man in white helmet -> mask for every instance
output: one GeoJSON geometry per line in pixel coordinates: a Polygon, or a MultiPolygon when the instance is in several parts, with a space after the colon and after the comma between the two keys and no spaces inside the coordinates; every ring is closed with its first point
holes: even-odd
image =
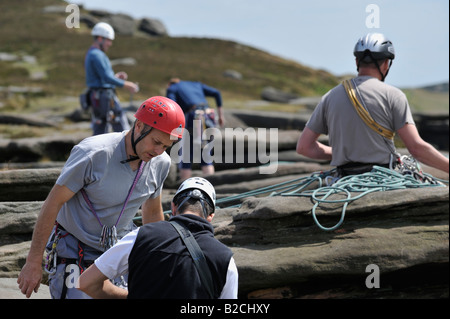
{"type": "Polygon", "coordinates": [[[211,222],[214,216],[216,195],[213,187],[206,179],[195,177],[186,180],[181,184],[172,201],[172,212],[174,216],[169,222],[165,221],[145,225],[131,232],[96,260],[79,278],[79,289],[95,298],[183,299],[210,298],[233,299],[237,298],[238,280],[238,272],[230,249],[214,238],[211,222]],[[176,223],[182,227],[181,232],[188,237],[192,234],[202,251],[205,268],[197,268],[188,247],[189,246],[172,223],[176,223]],[[116,287],[108,279],[128,273],[128,290],[116,287]],[[206,273],[210,273],[210,279],[204,281],[203,277],[206,273]]]}
{"type": "Polygon", "coordinates": [[[104,22],[100,22],[93,27],[91,34],[94,38],[94,42],[86,54],[85,59],[86,84],[89,89],[89,99],[92,110],[92,126],[94,135],[102,134],[108,131],[109,124],[116,133],[130,128],[128,121],[121,107],[118,99],[115,93],[115,87],[123,87],[133,94],[138,91],[138,87],[134,82],[127,81],[128,75],[124,72],[114,73],[109,59],[106,54],[112,43],[115,37],[114,29],[108,24],[104,22]]]}
{"type": "Polygon", "coordinates": [[[415,125],[406,96],[402,91],[384,82],[395,56],[395,52],[392,42],[381,33],[370,33],[359,39],[354,48],[358,76],[349,81],[339,85],[324,95],[305,127],[297,143],[297,152],[305,156],[316,159],[331,160],[331,165],[336,166],[340,176],[352,175],[370,171],[374,165],[388,167],[392,167],[392,159],[398,158],[394,143],[393,137],[396,132],[411,154],[420,162],[448,173],[449,169],[449,160],[428,143],[421,138],[415,125]],[[317,141],[321,133],[329,136],[329,146],[317,141]]]}

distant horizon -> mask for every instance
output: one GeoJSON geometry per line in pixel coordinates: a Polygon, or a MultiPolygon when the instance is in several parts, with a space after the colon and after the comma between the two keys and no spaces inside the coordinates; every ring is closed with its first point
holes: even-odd
{"type": "Polygon", "coordinates": [[[188,6],[183,0],[133,0],[125,2],[118,0],[65,0],[66,2],[82,5],[86,10],[100,9],[113,13],[121,13],[129,15],[136,19],[146,17],[160,20],[168,30],[169,37],[178,37],[213,38],[232,41],[257,48],[284,59],[291,60],[311,68],[323,70],[337,76],[357,73],[352,50],[359,37],[369,32],[383,32],[394,44],[396,56],[386,82],[398,87],[415,88],[434,85],[449,82],[449,1],[401,0],[394,1],[378,0],[372,4],[362,2],[358,0],[347,0],[343,3],[330,0],[320,0],[313,2],[307,2],[295,0],[280,0],[276,2],[269,0],[228,0],[224,2],[205,0],[191,0],[188,6]]]}
{"type": "MultiPolygon", "coordinates": [[[[173,36],[169,34],[168,36],[172,38],[187,38],[210,39],[228,41],[235,42],[239,44],[251,47],[255,49],[260,50],[277,57],[290,61],[301,64],[303,66],[317,70],[328,72],[337,77],[343,77],[351,75],[357,76],[357,72],[350,72],[341,74],[337,74],[328,70],[324,68],[311,66],[306,64],[307,63],[300,62],[294,59],[289,57],[285,57],[279,54],[271,52],[253,45],[237,41],[233,39],[229,39],[217,37],[203,36],[173,36]]],[[[428,87],[432,87],[444,84],[450,84],[450,79],[445,79],[447,80],[437,81],[426,83],[416,86],[417,85],[411,86],[403,86],[399,85],[398,87],[404,89],[422,89],[428,87]]]]}

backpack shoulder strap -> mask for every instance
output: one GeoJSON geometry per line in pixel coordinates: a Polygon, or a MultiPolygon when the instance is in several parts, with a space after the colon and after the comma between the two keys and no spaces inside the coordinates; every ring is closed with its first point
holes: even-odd
{"type": "Polygon", "coordinates": [[[212,276],[209,268],[206,262],[206,259],[202,251],[194,237],[190,231],[183,225],[175,221],[169,221],[172,225],[177,231],[185,244],[193,260],[198,272],[203,285],[204,285],[211,299],[214,298],[212,276]]]}
{"type": "Polygon", "coordinates": [[[355,90],[352,85],[351,80],[344,80],[343,85],[348,96],[357,113],[360,117],[366,124],[370,128],[377,133],[386,138],[392,140],[394,137],[395,133],[386,128],[383,127],[373,120],[373,119],[366,109],[362,106],[361,102],[357,98],[355,90]]]}

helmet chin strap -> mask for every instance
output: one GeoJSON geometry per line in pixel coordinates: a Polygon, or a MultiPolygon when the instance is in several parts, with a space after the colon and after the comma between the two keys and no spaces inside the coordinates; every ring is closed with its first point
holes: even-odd
{"type": "Polygon", "coordinates": [[[210,205],[198,189],[194,189],[185,194],[178,198],[178,200],[184,197],[184,198],[178,206],[177,211],[180,211],[181,207],[186,203],[186,201],[192,198],[199,200],[202,207],[203,214],[205,219],[209,218],[208,217],[207,209],[204,202],[208,203],[208,205],[210,205]]]}
{"type": "Polygon", "coordinates": [[[127,159],[121,161],[122,165],[123,164],[140,159],[137,153],[136,147],[137,143],[147,136],[150,132],[151,132],[152,128],[151,126],[147,131],[142,132],[142,134],[135,140],[134,136],[135,128],[137,120],[136,120],[131,131],[131,143],[133,151],[135,155],[131,156],[127,159]]]}
{"type": "Polygon", "coordinates": [[[376,65],[379,72],[381,76],[381,81],[384,82],[387,75],[388,75],[390,68],[392,64],[392,60],[390,60],[389,68],[388,69],[385,74],[383,74],[379,65],[377,61],[372,55],[370,51],[366,50],[366,51],[362,59],[358,60],[357,71],[359,71],[361,60],[365,59],[366,56],[369,56],[373,63],[376,65]]]}
{"type": "Polygon", "coordinates": [[[99,38],[101,38],[99,41],[97,37],[96,43],[97,42],[99,47],[102,52],[105,52],[104,47],[104,40],[106,40],[102,37],[99,38]]]}

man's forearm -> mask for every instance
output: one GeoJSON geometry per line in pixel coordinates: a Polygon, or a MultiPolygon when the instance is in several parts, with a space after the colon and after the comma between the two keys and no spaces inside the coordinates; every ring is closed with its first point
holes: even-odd
{"type": "Polygon", "coordinates": [[[123,299],[127,298],[128,291],[116,286],[99,270],[95,264],[86,269],[78,279],[77,287],[82,291],[87,294],[91,297],[97,299],[123,299]]]}

